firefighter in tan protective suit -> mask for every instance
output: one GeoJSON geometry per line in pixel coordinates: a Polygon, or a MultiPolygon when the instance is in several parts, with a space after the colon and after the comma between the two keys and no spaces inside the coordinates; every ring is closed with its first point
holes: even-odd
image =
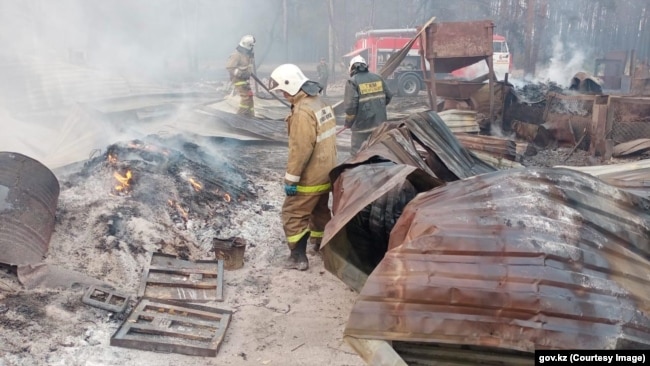
{"type": "Polygon", "coordinates": [[[237,114],[252,117],[254,117],[254,107],[253,94],[249,80],[253,71],[254,56],[253,49],[255,42],[255,38],[251,35],[244,35],[241,39],[235,51],[230,56],[227,62],[226,67],[229,73],[231,82],[234,86],[235,90],[240,96],[240,103],[237,114]]]}
{"type": "Polygon", "coordinates": [[[328,205],[330,187],[329,172],[337,164],[336,141],[336,122],[333,108],[322,101],[319,95],[321,88],[318,83],[309,80],[297,66],[292,64],[284,64],[276,68],[270,75],[270,91],[283,91],[284,96],[291,104],[291,114],[286,118],[289,137],[288,145],[289,149],[287,167],[284,183],[286,196],[282,210],[283,225],[290,252],[285,268],[304,270],[308,269],[308,260],[306,255],[307,241],[311,240],[312,246],[319,248],[325,226],[332,216],[328,205]]]}

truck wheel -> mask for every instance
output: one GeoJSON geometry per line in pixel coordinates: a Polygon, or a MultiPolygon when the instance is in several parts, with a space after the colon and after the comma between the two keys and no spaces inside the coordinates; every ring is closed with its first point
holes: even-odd
{"type": "Polygon", "coordinates": [[[419,78],[415,75],[411,74],[407,74],[400,78],[398,85],[398,89],[400,96],[407,96],[409,97],[418,95],[420,88],[420,82],[419,78]]]}

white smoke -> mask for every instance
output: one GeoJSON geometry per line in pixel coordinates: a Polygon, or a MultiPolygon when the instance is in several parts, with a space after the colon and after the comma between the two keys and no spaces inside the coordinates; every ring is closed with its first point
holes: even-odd
{"type": "Polygon", "coordinates": [[[585,62],[587,58],[586,52],[580,49],[574,44],[564,44],[557,36],[553,41],[553,48],[552,55],[548,63],[538,70],[533,81],[538,82],[553,82],[561,86],[568,87],[573,77],[576,73],[587,69],[585,62]]]}
{"type": "Polygon", "coordinates": [[[278,42],[273,43],[271,31],[273,22],[282,11],[270,2],[215,0],[142,0],[138,1],[120,0],[104,1],[66,0],[0,1],[0,128],[0,151],[18,152],[39,160],[52,169],[72,161],[84,160],[95,151],[119,141],[141,138],[150,133],[160,133],[158,123],[136,123],[129,108],[146,107],[149,99],[135,99],[131,102],[111,100],[129,95],[147,95],[182,89],[186,85],[194,86],[197,80],[207,80],[214,83],[227,80],[225,61],[244,34],[254,34],[260,46],[260,57],[266,49],[280,53],[278,42]],[[189,49],[190,45],[198,59],[198,70],[189,70],[189,49]],[[126,112],[113,119],[106,117],[109,113],[118,112],[121,108],[126,112]],[[100,113],[89,113],[95,107],[100,113]]]}

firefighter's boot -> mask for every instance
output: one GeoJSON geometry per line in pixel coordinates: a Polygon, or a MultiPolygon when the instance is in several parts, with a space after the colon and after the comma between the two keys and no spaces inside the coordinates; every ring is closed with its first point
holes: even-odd
{"type": "Polygon", "coordinates": [[[317,238],[311,237],[309,240],[309,244],[307,248],[307,254],[311,256],[313,256],[319,254],[322,238],[317,238]]]}
{"type": "Polygon", "coordinates": [[[308,235],[304,235],[297,243],[294,249],[291,249],[291,253],[284,266],[285,269],[296,269],[302,271],[307,270],[309,266],[308,261],[306,254],[306,249],[307,245],[308,235]]]}

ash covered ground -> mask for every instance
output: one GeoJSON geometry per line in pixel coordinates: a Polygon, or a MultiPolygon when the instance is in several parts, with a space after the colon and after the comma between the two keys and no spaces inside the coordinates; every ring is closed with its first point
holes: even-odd
{"type": "Polygon", "coordinates": [[[191,260],[215,259],[210,243],[212,237],[241,237],[247,241],[244,268],[224,273],[224,301],[207,304],[235,312],[216,358],[159,353],[109,346],[110,337],[118,329],[124,317],[82,303],[83,287],[61,290],[23,290],[9,269],[0,270],[0,325],[3,329],[0,339],[0,365],[174,365],[198,363],[208,365],[363,365],[361,359],[342,339],[345,323],[356,294],[323,268],[321,257],[310,257],[311,267],[305,272],[281,270],[281,263],[288,254],[280,219],[280,211],[284,195],[281,183],[288,151],[285,146],[230,143],[213,139],[195,140],[189,145],[194,152],[202,150],[216,175],[207,178],[187,166],[202,167],[202,164],[179,164],[186,170],[171,172],[169,162],[145,161],[142,157],[162,157],[162,149],[151,147],[164,147],[168,155],[180,150],[188,158],[187,144],[175,137],[173,141],[158,138],[153,141],[139,141],[140,147],[124,151],[133,141],[121,143],[123,159],[111,164],[102,156],[82,164],[55,171],[62,186],[57,213],[57,222],[46,262],[88,275],[135,297],[147,259],[147,252],[158,251],[191,260]],[[125,167],[133,168],[133,190],[126,194],[115,191],[114,172],[125,167]],[[212,194],[199,193],[187,182],[190,176],[203,178],[203,188],[213,190],[212,194]],[[229,178],[225,189],[217,190],[217,186],[207,187],[206,181],[222,175],[229,178]],[[224,198],[227,190],[244,189],[240,198],[231,192],[229,201],[224,198]],[[170,205],[169,200],[175,200],[181,207],[170,205]]]}

